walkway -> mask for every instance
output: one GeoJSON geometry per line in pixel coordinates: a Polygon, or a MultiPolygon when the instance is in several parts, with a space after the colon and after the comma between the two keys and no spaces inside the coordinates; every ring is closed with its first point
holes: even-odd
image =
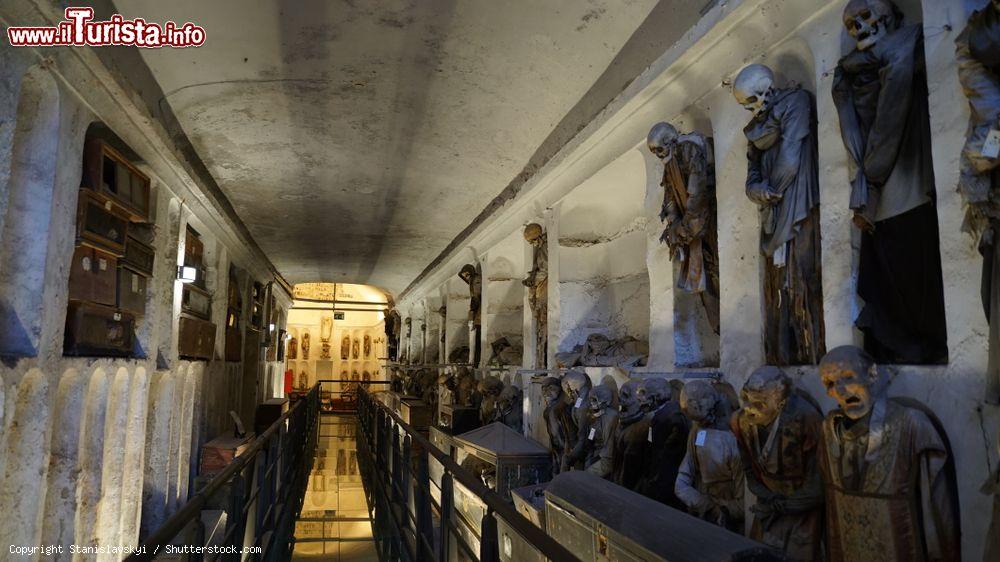
{"type": "Polygon", "coordinates": [[[292,561],[373,562],[378,560],[372,537],[371,525],[357,460],[355,438],[356,424],[354,416],[322,415],[316,457],[304,500],[301,516],[296,524],[296,544],[292,561]]]}

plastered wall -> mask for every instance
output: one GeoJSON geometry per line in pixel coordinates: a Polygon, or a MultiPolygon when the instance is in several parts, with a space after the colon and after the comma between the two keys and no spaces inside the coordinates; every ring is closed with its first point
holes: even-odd
{"type": "MultiPolygon", "coordinates": [[[[247,249],[178,193],[189,186],[162,180],[163,157],[142,140],[113,87],[84,89],[88,98],[80,98],[79,77],[84,71],[76,57],[41,59],[33,52],[0,45],[0,233],[0,310],[0,356],[0,503],[6,516],[0,538],[4,545],[134,545],[188,500],[200,444],[232,426],[224,421],[229,409],[240,409],[237,379],[246,376],[241,364],[223,363],[225,298],[230,263],[266,282],[256,263],[246,261],[247,249]],[[139,155],[156,155],[138,165],[152,178],[156,263],[148,292],[146,312],[137,325],[140,355],[132,359],[63,358],[63,338],[85,133],[93,122],[102,122],[120,134],[139,155]],[[177,356],[177,317],[182,289],[175,279],[187,223],[196,226],[206,244],[207,286],[215,294],[212,317],[217,326],[215,361],[185,362],[177,356]]],[[[68,553],[36,559],[70,560],[68,553]]],[[[278,295],[281,306],[288,306],[289,297],[278,295]]]]}
{"type": "MultiPolygon", "coordinates": [[[[715,353],[727,380],[738,390],[753,369],[762,364],[760,264],[757,208],[745,197],[746,143],[742,130],[750,116],[732,97],[729,84],[748,63],[762,62],[777,70],[779,85],[798,83],[816,95],[818,121],[824,311],[827,348],[862,341],[852,322],[859,309],[856,291],[857,238],[850,220],[847,160],[830,91],[836,63],[849,46],[840,18],[846,1],[806,0],[744,0],[719,4],[638,78],[526,185],[519,199],[483,224],[467,243],[486,255],[546,210],[548,232],[557,232],[559,243],[550,247],[551,338],[560,350],[569,349],[592,331],[627,331],[650,338],[649,371],[679,371],[691,351],[678,346],[674,337],[680,329],[668,253],[658,240],[663,228],[657,216],[662,198],[662,168],[643,146],[650,125],[665,120],[715,139],[721,274],[721,332],[715,353]],[[648,292],[631,308],[621,292],[593,291],[587,281],[604,276],[630,276],[648,292]]],[[[949,363],[941,367],[883,365],[892,394],[911,396],[930,406],[944,422],[958,466],[965,560],[980,560],[992,500],[978,489],[997,462],[996,437],[1000,424],[1000,409],[984,402],[988,330],[979,299],[981,261],[971,238],[961,231],[964,205],[955,188],[968,111],[957,77],[953,42],[971,11],[987,3],[957,0],[899,1],[908,22],[923,22],[924,31],[948,331],[949,363]]],[[[834,403],[823,394],[815,366],[789,369],[789,373],[829,411],[834,403]]],[[[460,258],[448,259],[405,301],[460,267],[460,258]]],[[[600,370],[588,370],[596,382],[611,374],[600,370]]]]}

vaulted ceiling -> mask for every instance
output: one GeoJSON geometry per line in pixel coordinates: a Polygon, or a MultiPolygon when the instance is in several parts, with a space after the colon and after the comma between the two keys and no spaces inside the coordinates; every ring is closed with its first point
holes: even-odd
{"type": "MultiPolygon", "coordinates": [[[[657,4],[657,0],[317,0],[290,2],[263,0],[117,0],[116,5],[126,18],[142,17],[149,21],[191,21],[206,28],[207,42],[200,48],[142,50],[142,55],[187,136],[259,245],[288,281],[356,282],[376,285],[398,294],[519,174],[558,125],[579,129],[584,123],[562,123],[581,102],[657,4]]],[[[693,20],[698,7],[680,7],[684,20],[693,20]]],[[[667,30],[650,29],[649,36],[662,36],[667,30]]],[[[611,86],[618,91],[626,84],[621,79],[611,86]]]]}

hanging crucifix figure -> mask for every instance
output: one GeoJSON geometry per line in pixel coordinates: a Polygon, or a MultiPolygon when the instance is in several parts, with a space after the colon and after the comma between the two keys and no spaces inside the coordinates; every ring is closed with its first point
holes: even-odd
{"type": "Polygon", "coordinates": [[[755,64],[743,69],[735,80],[733,92],[738,102],[754,114],[752,120],[743,130],[748,140],[748,172],[745,194],[759,207],[761,230],[760,250],[765,260],[764,283],[765,320],[764,325],[765,363],[778,366],[817,364],[825,351],[821,280],[817,127],[812,94],[798,87],[777,88],[774,83],[774,72],[766,66],[755,64]]]}
{"type": "Polygon", "coordinates": [[[660,241],[668,244],[675,266],[676,288],[689,293],[696,293],[700,296],[709,323],[715,333],[719,335],[719,271],[717,245],[715,182],[711,141],[699,133],[680,135],[677,129],[668,123],[662,122],[653,126],[647,137],[647,148],[663,162],[664,172],[661,184],[664,188],[664,198],[660,216],[666,227],[660,241]]]}
{"type": "Polygon", "coordinates": [[[547,235],[539,224],[532,223],[526,226],[524,232],[524,238],[532,247],[533,254],[532,268],[527,277],[522,283],[528,290],[529,304],[535,323],[535,369],[545,369],[547,364],[547,317],[548,299],[547,294],[548,260],[547,235]]]}
{"type": "Polygon", "coordinates": [[[857,45],[837,66],[832,93],[839,114],[841,132],[849,157],[852,176],[850,206],[861,235],[857,290],[865,305],[854,323],[865,334],[865,349],[882,363],[939,364],[948,360],[934,177],[932,162],[922,25],[903,25],[900,10],[890,0],[850,0],[843,13],[843,22],[857,45]]]}

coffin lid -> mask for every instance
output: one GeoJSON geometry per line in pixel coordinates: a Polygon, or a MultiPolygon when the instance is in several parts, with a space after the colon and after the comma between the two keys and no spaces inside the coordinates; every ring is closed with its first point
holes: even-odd
{"type": "Polygon", "coordinates": [[[525,437],[501,422],[494,422],[483,427],[465,433],[455,437],[460,446],[475,449],[490,456],[500,458],[523,457],[536,457],[549,458],[549,450],[535,441],[525,437]]]}
{"type": "Polygon", "coordinates": [[[588,527],[597,522],[606,529],[610,540],[624,540],[657,556],[656,560],[668,560],[672,562],[697,561],[727,561],[752,552],[760,557],[754,560],[782,560],[772,550],[754,541],[650,499],[584,471],[571,471],[560,474],[548,484],[545,494],[548,511],[554,507],[566,511],[588,527]]]}

